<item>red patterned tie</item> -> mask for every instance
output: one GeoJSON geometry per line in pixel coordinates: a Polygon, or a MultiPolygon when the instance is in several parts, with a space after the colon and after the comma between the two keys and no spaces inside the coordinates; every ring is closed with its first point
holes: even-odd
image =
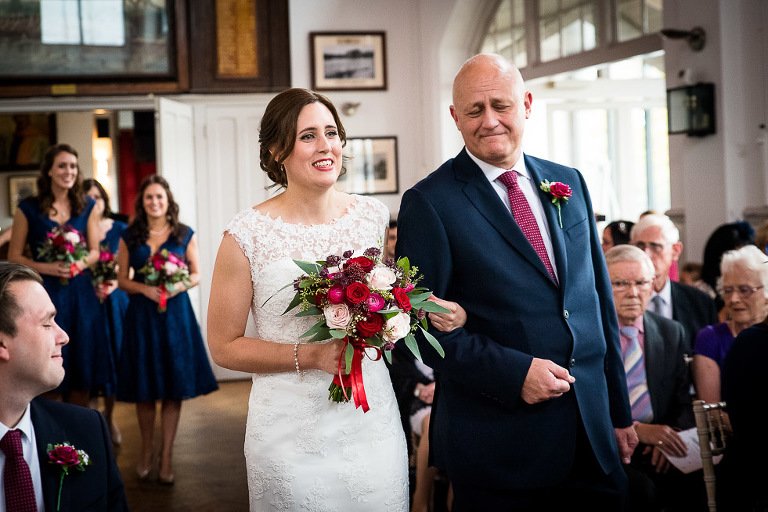
{"type": "Polygon", "coordinates": [[[21,434],[21,430],[15,429],[7,432],[0,442],[0,447],[6,456],[4,471],[4,485],[6,508],[8,512],[37,512],[33,483],[29,467],[23,457],[21,434]]]}
{"type": "Polygon", "coordinates": [[[557,282],[553,267],[551,263],[537,223],[529,204],[518,184],[517,179],[517,173],[513,171],[506,171],[498,179],[508,188],[508,195],[513,216],[517,223],[548,271],[553,281],[557,282]]]}

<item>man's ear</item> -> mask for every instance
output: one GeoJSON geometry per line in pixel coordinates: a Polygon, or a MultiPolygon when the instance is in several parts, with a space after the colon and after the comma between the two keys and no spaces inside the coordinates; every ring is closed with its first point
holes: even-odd
{"type": "Polygon", "coordinates": [[[10,359],[10,353],[9,355],[8,345],[9,337],[7,334],[0,332],[0,361],[6,361],[10,359]]]}
{"type": "Polygon", "coordinates": [[[683,243],[679,241],[677,242],[672,244],[672,253],[673,261],[678,261],[681,254],[683,250],[683,243]]]}

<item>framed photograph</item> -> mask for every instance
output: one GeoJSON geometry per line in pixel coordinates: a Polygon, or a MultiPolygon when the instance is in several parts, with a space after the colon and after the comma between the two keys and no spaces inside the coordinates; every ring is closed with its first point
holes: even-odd
{"type": "Polygon", "coordinates": [[[9,213],[12,218],[14,216],[18,204],[21,200],[34,195],[37,193],[37,187],[36,183],[37,179],[37,174],[30,174],[28,175],[16,175],[8,177],[8,197],[9,213]]]}
{"type": "Polygon", "coordinates": [[[383,90],[387,89],[386,71],[385,32],[350,32],[346,33],[312,32],[310,36],[312,67],[312,89],[320,91],[327,90],[383,90]]]}
{"type": "Polygon", "coordinates": [[[337,186],[340,190],[350,193],[361,194],[391,194],[398,193],[397,137],[392,136],[386,137],[349,138],[344,150],[346,173],[339,178],[337,186]]]}
{"type": "Polygon", "coordinates": [[[43,113],[24,113],[8,114],[2,113],[0,117],[0,171],[9,171],[39,169],[41,163],[47,148],[56,142],[56,129],[55,114],[43,113]]]}

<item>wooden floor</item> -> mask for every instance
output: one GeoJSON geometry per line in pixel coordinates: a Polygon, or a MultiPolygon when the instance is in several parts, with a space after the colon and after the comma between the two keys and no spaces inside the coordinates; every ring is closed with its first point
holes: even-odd
{"type": "MultiPolygon", "coordinates": [[[[117,462],[123,477],[130,509],[134,512],[214,511],[235,512],[248,510],[248,497],[243,449],[246,416],[251,380],[221,382],[219,391],[183,402],[180,423],[174,453],[175,486],[165,486],[153,481],[143,482],[138,480],[135,470],[140,450],[140,439],[134,404],[118,403],[115,410],[115,420],[122,432],[123,440],[117,451],[117,462]]],[[[159,413],[156,429],[156,446],[159,446],[159,413]]]]}

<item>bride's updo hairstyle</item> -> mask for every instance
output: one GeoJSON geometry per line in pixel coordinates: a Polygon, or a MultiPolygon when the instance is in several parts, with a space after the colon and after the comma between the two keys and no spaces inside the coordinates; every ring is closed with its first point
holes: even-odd
{"type": "MultiPolygon", "coordinates": [[[[301,111],[307,105],[318,102],[324,105],[332,114],[343,147],[346,143],[346,134],[336,109],[330,100],[326,97],[313,91],[301,88],[292,88],[278,94],[268,104],[262,118],[259,133],[260,155],[260,166],[267,174],[276,186],[287,187],[287,178],[283,163],[293,151],[295,143],[298,118],[301,111]]],[[[342,162],[341,175],[346,170],[342,162]]]]}

